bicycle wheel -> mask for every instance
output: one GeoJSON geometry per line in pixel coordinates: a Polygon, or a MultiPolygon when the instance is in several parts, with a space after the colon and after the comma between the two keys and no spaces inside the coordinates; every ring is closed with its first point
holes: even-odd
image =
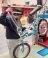
{"type": "Polygon", "coordinates": [[[38,27],[38,31],[41,36],[42,36],[46,35],[47,31],[47,20],[43,19],[42,18],[39,22],[38,27]]]}
{"type": "Polygon", "coordinates": [[[23,43],[24,45],[24,52],[21,51],[22,44],[17,45],[14,49],[13,54],[14,58],[20,58],[22,55],[22,58],[25,58],[29,55],[30,51],[30,47],[28,43],[23,43]],[[18,48],[20,48],[19,51],[18,56],[20,57],[17,57],[16,52],[18,48]]]}

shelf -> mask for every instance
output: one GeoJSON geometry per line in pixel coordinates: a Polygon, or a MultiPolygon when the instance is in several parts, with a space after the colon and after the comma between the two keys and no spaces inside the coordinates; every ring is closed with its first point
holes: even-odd
{"type": "MultiPolygon", "coordinates": [[[[23,6],[19,5],[13,5],[15,6],[12,5],[10,6],[14,9],[12,10],[14,11],[15,8],[23,9],[23,14],[24,16],[28,16],[31,11],[37,6],[35,5],[29,6],[21,5],[23,6]]],[[[7,6],[3,5],[2,6],[2,11],[5,11],[8,6],[6,5],[7,6]]],[[[22,14],[21,13],[21,12],[13,12],[14,13],[22,14]]]]}
{"type": "MultiPolygon", "coordinates": [[[[31,6],[27,6],[21,5],[23,6],[19,5],[15,5],[17,6],[10,6],[12,7],[23,8],[34,8],[37,7],[33,5],[31,6]]],[[[6,5],[7,6],[3,5],[2,5],[2,7],[9,7],[6,5]]]]}

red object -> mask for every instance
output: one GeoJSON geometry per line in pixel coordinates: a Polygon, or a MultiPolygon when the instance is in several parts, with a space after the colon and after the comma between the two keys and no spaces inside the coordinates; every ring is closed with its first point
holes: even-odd
{"type": "Polygon", "coordinates": [[[48,37],[46,38],[44,38],[46,39],[42,42],[37,41],[37,44],[39,44],[45,47],[48,47],[48,37]]]}
{"type": "Polygon", "coordinates": [[[33,9],[34,8],[24,8],[23,14],[24,16],[28,16],[29,14],[33,9]]]}

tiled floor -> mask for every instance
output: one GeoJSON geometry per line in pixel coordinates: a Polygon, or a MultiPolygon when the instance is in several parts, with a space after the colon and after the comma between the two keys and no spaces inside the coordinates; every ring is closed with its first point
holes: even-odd
{"type": "MultiPolygon", "coordinates": [[[[9,55],[8,48],[6,43],[5,34],[5,28],[4,30],[2,26],[0,26],[0,58],[10,58],[9,55]]],[[[36,53],[38,52],[38,51],[44,48],[45,47],[43,47],[39,45],[32,45],[30,54],[29,55],[27,58],[48,58],[48,55],[44,56],[44,57],[36,53]]],[[[21,56],[19,57],[21,58],[21,56]]]]}

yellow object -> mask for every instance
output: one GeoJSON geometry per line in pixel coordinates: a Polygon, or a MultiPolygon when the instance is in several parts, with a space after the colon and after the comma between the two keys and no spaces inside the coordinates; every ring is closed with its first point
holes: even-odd
{"type": "Polygon", "coordinates": [[[26,25],[27,23],[27,17],[23,16],[22,16],[20,20],[22,25],[26,25]]]}

